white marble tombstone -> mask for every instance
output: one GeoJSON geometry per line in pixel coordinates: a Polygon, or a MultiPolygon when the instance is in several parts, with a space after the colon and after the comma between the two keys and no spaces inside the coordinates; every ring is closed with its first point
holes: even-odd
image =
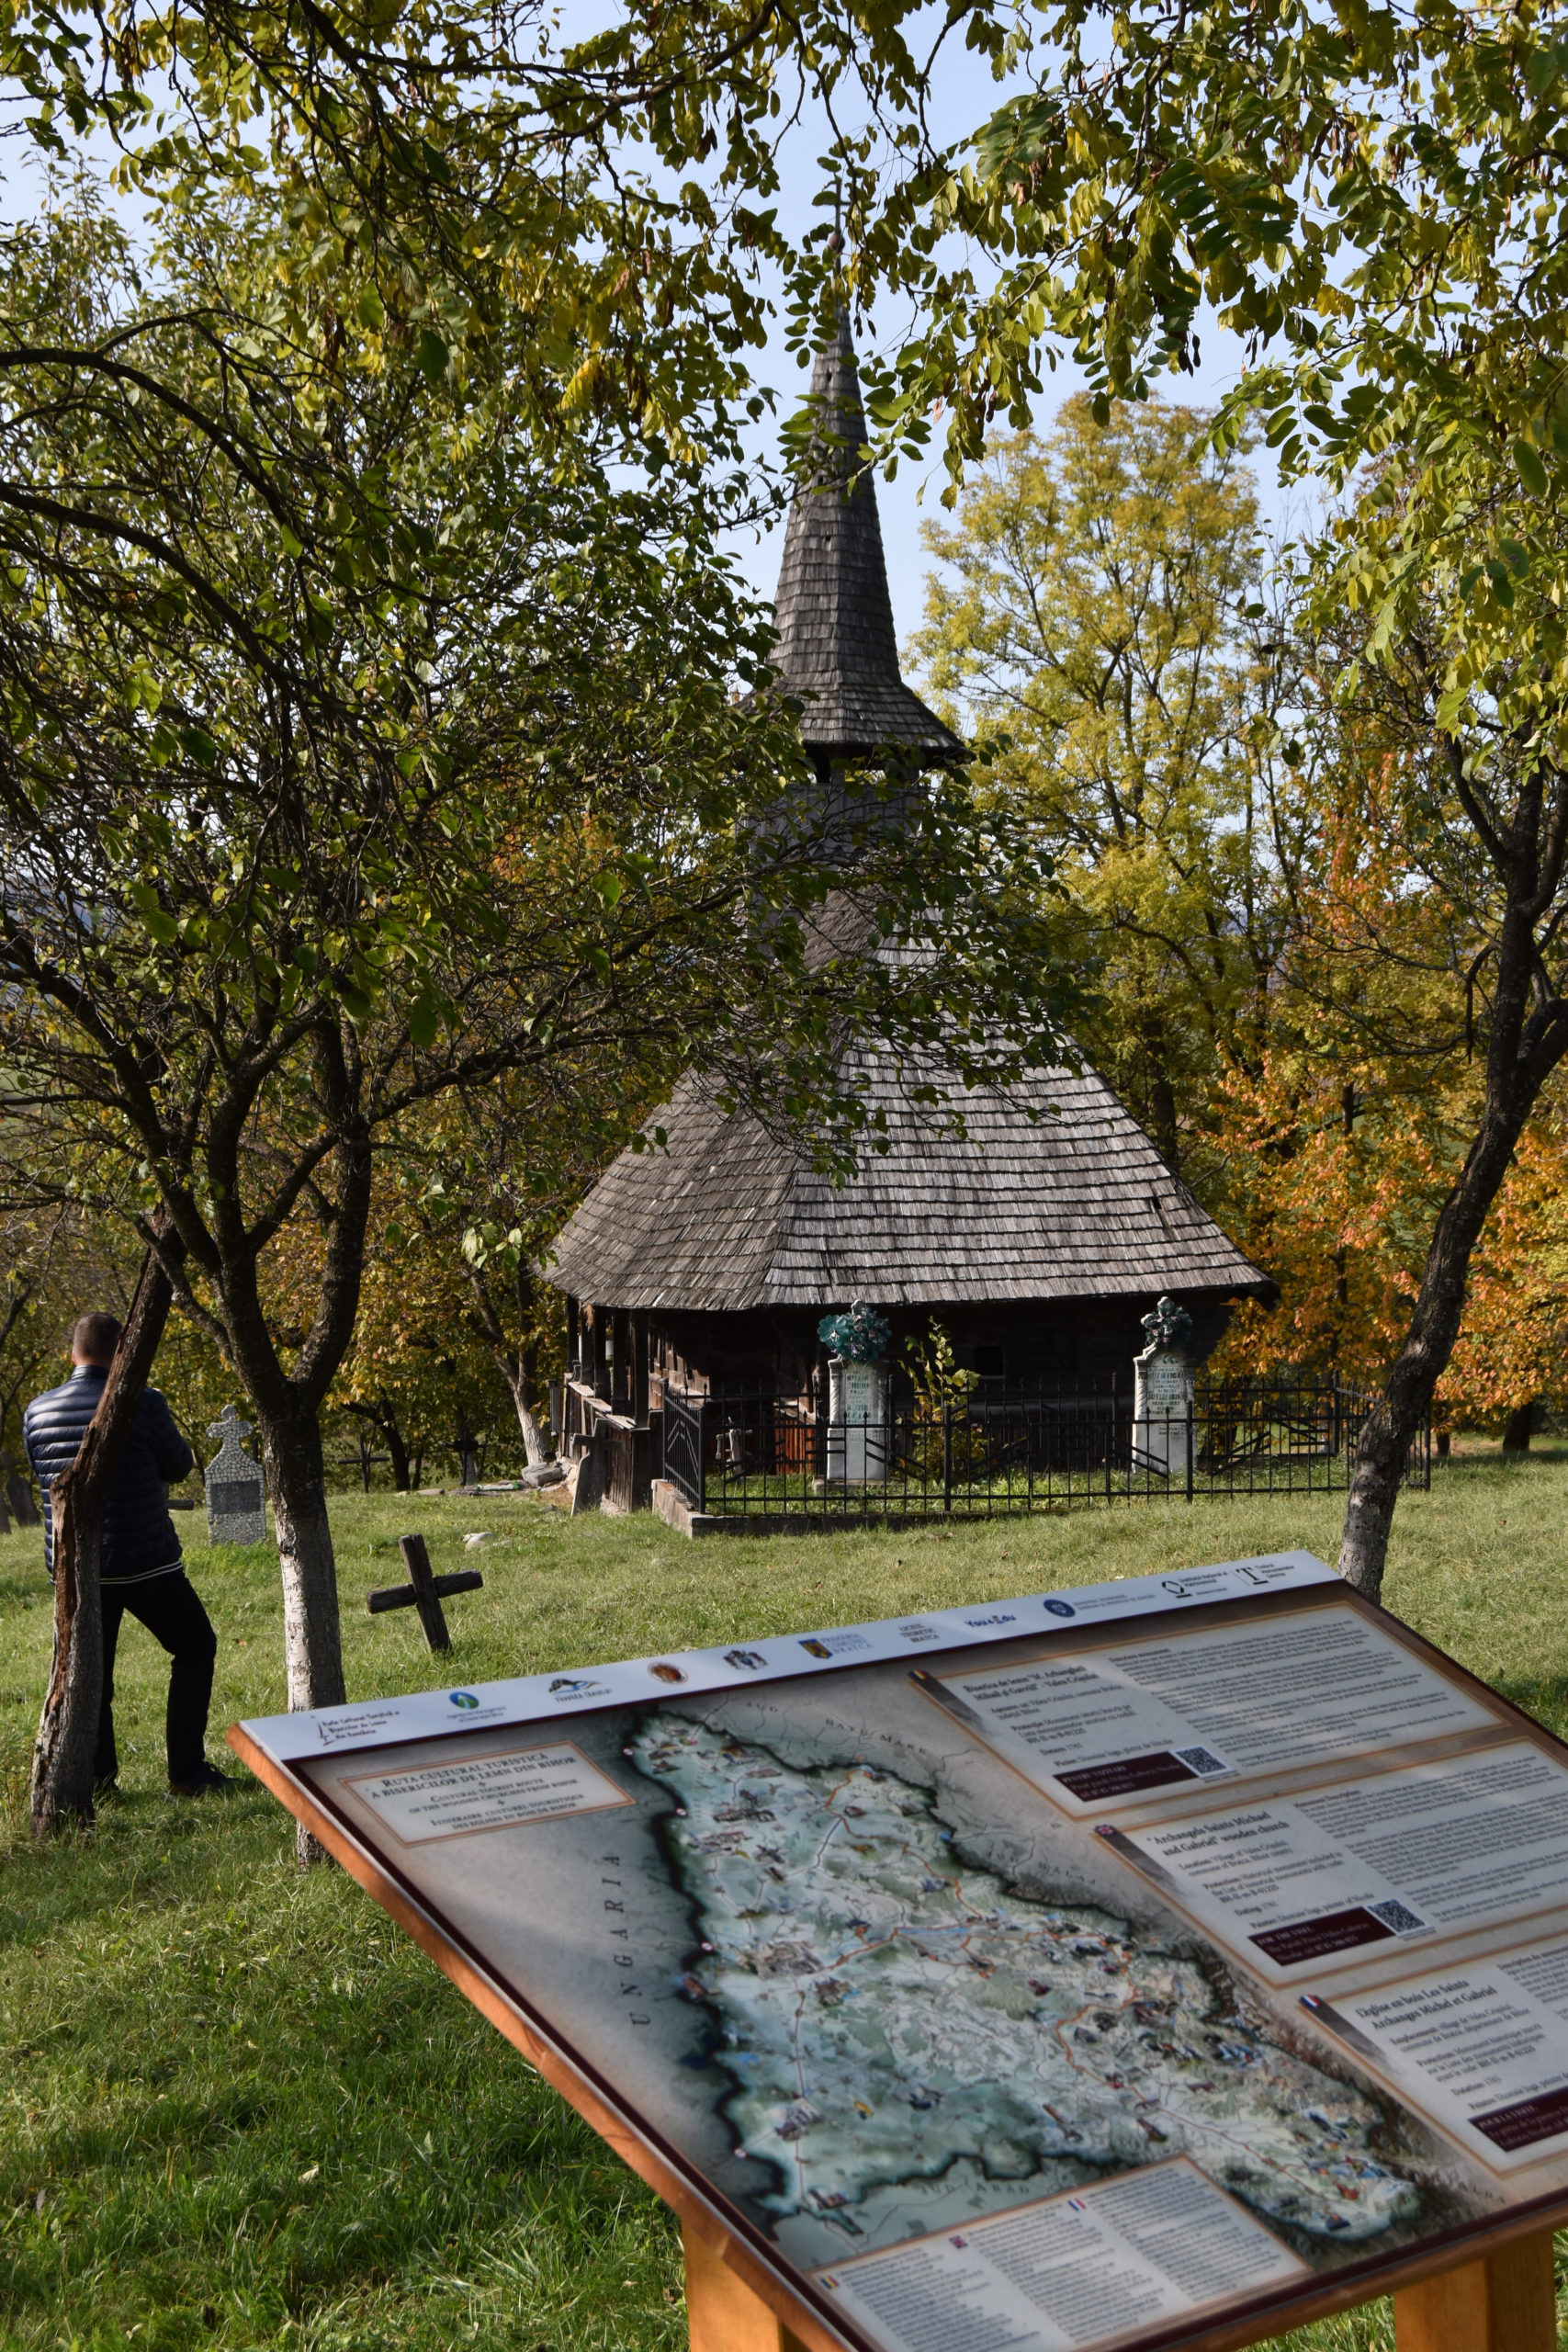
{"type": "Polygon", "coordinates": [[[1186,1479],[1195,1396],[1195,1372],[1185,1349],[1155,1341],[1134,1360],[1134,1467],[1168,1477],[1186,1479]]]}
{"type": "Polygon", "coordinates": [[[829,1418],[827,1449],[827,1476],[830,1482],[855,1483],[880,1482],[887,1476],[890,1432],[890,1366],[886,1363],[861,1363],[829,1360],[829,1418]]]}
{"type": "Polygon", "coordinates": [[[208,1435],[221,1440],[219,1451],[205,1470],[209,1541],[244,1544],[265,1541],[266,1534],[264,1474],[261,1465],[244,1451],[242,1441],[252,1433],[253,1425],[238,1419],[234,1407],[225,1406],[219,1422],[209,1427],[208,1435]]]}

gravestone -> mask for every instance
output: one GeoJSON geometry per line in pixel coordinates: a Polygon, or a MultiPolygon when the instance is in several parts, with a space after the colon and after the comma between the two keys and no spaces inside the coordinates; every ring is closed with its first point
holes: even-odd
{"type": "Polygon", "coordinates": [[[1191,1330],[1190,1317],[1167,1295],[1142,1322],[1149,1343],[1134,1360],[1134,1466],[1167,1477],[1185,1478],[1189,1468],[1196,1377],[1186,1344],[1191,1330]]]}
{"type": "Polygon", "coordinates": [[[829,1422],[827,1445],[827,1474],[829,1481],[849,1483],[880,1482],[887,1474],[890,1407],[890,1366],[885,1362],[861,1363],[832,1360],[829,1364],[829,1422]]]}
{"type": "Polygon", "coordinates": [[[266,1540],[264,1473],[260,1465],[244,1450],[242,1441],[252,1433],[253,1425],[239,1419],[232,1406],[224,1407],[220,1421],[209,1426],[208,1436],[221,1440],[219,1452],[206,1467],[205,1475],[209,1543],[251,1544],[266,1540]]]}

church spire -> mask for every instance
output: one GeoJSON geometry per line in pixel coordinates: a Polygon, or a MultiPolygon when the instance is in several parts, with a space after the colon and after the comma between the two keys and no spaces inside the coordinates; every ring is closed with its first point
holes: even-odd
{"type": "Polygon", "coordinates": [[[959,750],[956,739],[902,682],[874,483],[860,457],[867,434],[848,315],[840,309],[836,337],[816,358],[809,401],[823,435],[812,478],[797,493],[788,519],[775,604],[779,639],[773,658],[786,692],[802,703],[801,733],[807,749],[821,759],[865,757],[888,745],[907,746],[934,762],[959,750]]]}

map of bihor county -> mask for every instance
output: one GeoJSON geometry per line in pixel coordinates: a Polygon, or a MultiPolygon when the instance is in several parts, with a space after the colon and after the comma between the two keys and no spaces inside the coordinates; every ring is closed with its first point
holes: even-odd
{"type": "Polygon", "coordinates": [[[717,2017],[721,2065],[736,2086],[722,2102],[739,2152],[773,2165],[777,2186],[758,2202],[778,2218],[807,2211],[858,2237],[855,2207],[874,2189],[936,2177],[961,2159],[1039,2195],[1183,2154],[1260,2214],[1321,2240],[1364,2241],[1416,2213],[1421,2192],[1373,2153],[1382,2119],[1374,2102],[1251,2030],[1238,2018],[1221,1973],[1098,1908],[1038,1901],[966,1860],[927,1789],[855,1759],[794,1768],[765,1748],[668,1707],[643,1720],[624,1754],[676,1802],[663,1837],[701,1948],[680,1987],[717,2017]]]}

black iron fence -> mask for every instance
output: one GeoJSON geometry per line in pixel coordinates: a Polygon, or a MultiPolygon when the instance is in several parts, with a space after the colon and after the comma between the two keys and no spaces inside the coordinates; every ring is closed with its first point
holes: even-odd
{"type": "MultiPolygon", "coordinates": [[[[1137,1500],[1344,1490],[1373,1395],[1341,1384],[1270,1381],[1199,1383],[1191,1408],[1141,1414],[1129,1394],[1007,1389],[988,1382],[965,1396],[894,1396],[883,1415],[831,1419],[818,1415],[808,1400],[748,1390],[664,1393],[662,1473],[694,1510],[713,1516],[845,1519],[1001,1515],[1137,1500]]],[[[1408,1450],[1404,1484],[1430,1487],[1430,1428],[1424,1425],[1408,1450]]]]}

